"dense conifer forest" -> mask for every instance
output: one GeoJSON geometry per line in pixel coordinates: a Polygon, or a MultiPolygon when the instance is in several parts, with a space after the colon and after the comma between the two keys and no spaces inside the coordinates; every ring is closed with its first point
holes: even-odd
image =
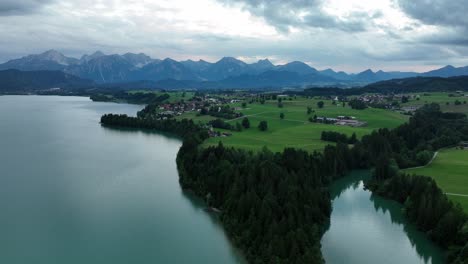
{"type": "Polygon", "coordinates": [[[198,144],[204,140],[208,138],[208,134],[206,130],[202,128],[191,120],[185,119],[178,121],[174,119],[159,120],[148,118],[131,117],[124,114],[106,114],[101,117],[101,125],[108,126],[126,128],[145,129],[172,133],[173,134],[179,136],[185,140],[186,139],[190,138],[191,141],[194,141],[198,144]]]}
{"type": "Polygon", "coordinates": [[[362,138],[362,145],[371,165],[377,165],[381,161],[395,162],[399,168],[407,168],[416,166],[425,165],[432,157],[433,152],[441,148],[453,146],[464,140],[468,140],[468,121],[466,115],[457,113],[442,113],[438,104],[428,104],[419,109],[415,114],[408,122],[392,130],[386,129],[380,129],[362,138]]]}
{"type": "Polygon", "coordinates": [[[221,220],[234,243],[241,248],[251,263],[323,263],[320,251],[320,239],[331,213],[331,204],[328,191],[326,187],[330,181],[345,174],[351,166],[351,156],[346,144],[336,147],[328,146],[324,154],[316,153],[310,154],[302,150],[286,149],[281,153],[273,153],[266,149],[258,153],[248,152],[243,150],[224,147],[221,143],[216,147],[210,147],[199,150],[195,144],[185,141],[177,157],[181,184],[185,189],[189,189],[205,199],[210,206],[221,210],[221,220]]]}

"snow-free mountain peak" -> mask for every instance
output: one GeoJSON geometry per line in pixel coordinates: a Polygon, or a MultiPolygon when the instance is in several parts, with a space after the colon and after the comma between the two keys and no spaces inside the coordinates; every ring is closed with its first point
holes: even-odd
{"type": "Polygon", "coordinates": [[[141,68],[146,65],[157,60],[152,59],[151,57],[143,53],[136,54],[134,53],[127,53],[121,56],[124,58],[134,66],[138,68],[141,68]]]}
{"type": "Polygon", "coordinates": [[[86,54],[81,57],[80,62],[87,62],[94,59],[106,56],[103,52],[99,51],[98,51],[94,52],[94,53],[90,55],[86,54]]]}
{"type": "Polygon", "coordinates": [[[292,61],[294,62],[286,63],[288,64],[278,66],[277,69],[283,71],[289,71],[298,73],[302,75],[313,74],[317,73],[318,71],[314,68],[303,62],[297,61],[292,61]]]}

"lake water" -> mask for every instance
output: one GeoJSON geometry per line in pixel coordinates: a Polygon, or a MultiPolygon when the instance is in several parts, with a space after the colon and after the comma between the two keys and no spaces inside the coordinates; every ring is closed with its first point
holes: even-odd
{"type": "MultiPolygon", "coordinates": [[[[179,186],[175,158],[181,143],[178,139],[162,135],[131,131],[122,131],[101,127],[98,122],[103,113],[125,113],[133,116],[141,107],[133,105],[91,102],[88,98],[71,97],[0,96],[0,263],[17,264],[81,264],[204,263],[243,263],[242,259],[229,242],[219,223],[209,214],[204,211],[200,201],[184,193],[179,186]]],[[[330,227],[322,239],[322,248],[326,262],[334,264],[399,263],[443,263],[443,253],[411,225],[406,223],[398,204],[374,196],[363,190],[362,180],[367,176],[365,172],[357,172],[332,184],[333,210],[330,227]]]]}
{"type": "Polygon", "coordinates": [[[398,203],[378,197],[363,189],[363,180],[369,177],[369,171],[358,171],[333,183],[331,187],[331,193],[333,208],[329,229],[322,238],[322,252],[327,263],[336,264],[348,263],[365,264],[406,264],[431,263],[436,264],[445,263],[443,252],[429,240],[411,224],[407,223],[402,212],[401,207],[398,203]]]}
{"type": "Polygon", "coordinates": [[[95,264],[190,263],[238,263],[242,261],[229,242],[219,223],[203,210],[203,205],[199,201],[184,194],[179,186],[175,158],[181,143],[178,139],[156,134],[122,131],[104,128],[99,125],[100,116],[105,113],[124,113],[133,115],[143,107],[133,105],[91,102],[88,98],[70,97],[0,96],[0,263],[17,264],[95,264]]]}

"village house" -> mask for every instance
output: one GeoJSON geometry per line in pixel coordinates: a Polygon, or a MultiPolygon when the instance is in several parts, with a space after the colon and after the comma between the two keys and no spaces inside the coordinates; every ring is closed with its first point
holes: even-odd
{"type": "Polygon", "coordinates": [[[342,120],[352,120],[357,119],[353,116],[338,116],[337,119],[342,120]]]}
{"type": "Polygon", "coordinates": [[[317,122],[322,123],[333,123],[337,122],[338,119],[334,118],[322,117],[317,117],[317,122]]]}

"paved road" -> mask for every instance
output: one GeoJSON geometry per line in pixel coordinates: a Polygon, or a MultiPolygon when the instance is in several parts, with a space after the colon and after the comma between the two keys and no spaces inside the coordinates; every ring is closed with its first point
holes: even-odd
{"type": "Polygon", "coordinates": [[[436,151],[433,156],[432,158],[426,165],[422,166],[415,167],[409,168],[406,169],[408,170],[422,168],[429,166],[435,159],[437,156],[439,152],[437,151],[436,151]]]}
{"type": "Polygon", "coordinates": [[[450,193],[444,193],[447,195],[453,196],[457,196],[468,197],[468,195],[464,194],[450,193]]]}

